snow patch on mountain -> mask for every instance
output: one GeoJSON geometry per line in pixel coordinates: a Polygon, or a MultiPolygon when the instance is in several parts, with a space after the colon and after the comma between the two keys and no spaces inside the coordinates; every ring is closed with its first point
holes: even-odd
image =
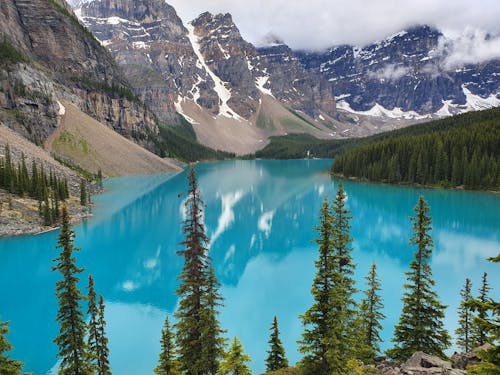
{"type": "Polygon", "coordinates": [[[361,115],[376,117],[384,117],[394,119],[403,119],[416,120],[427,119],[431,118],[431,114],[425,115],[421,115],[414,111],[404,111],[400,108],[397,107],[391,110],[385,108],[377,103],[370,109],[366,111],[357,111],[351,108],[350,104],[344,100],[342,100],[337,102],[337,108],[356,114],[361,115]]]}
{"type": "Polygon", "coordinates": [[[474,95],[465,85],[462,85],[462,89],[466,98],[466,106],[467,106],[466,110],[481,110],[495,107],[500,106],[500,99],[497,97],[500,93],[496,96],[492,94],[488,97],[484,98],[478,95],[474,95]]]}
{"type": "Polygon", "coordinates": [[[199,123],[195,120],[190,117],[184,113],[182,106],[182,102],[187,100],[180,95],[179,95],[176,102],[174,104],[177,114],[178,113],[184,117],[188,122],[194,125],[199,123]]]}
{"type": "Polygon", "coordinates": [[[269,76],[260,76],[262,77],[257,77],[255,81],[256,81],[256,86],[259,91],[270,96],[274,97],[273,93],[272,93],[271,89],[270,89],[264,87],[268,81],[269,80],[269,76]]]}
{"type": "Polygon", "coordinates": [[[186,27],[188,30],[188,37],[191,43],[193,49],[201,65],[209,75],[212,79],[215,85],[214,90],[217,94],[220,100],[219,107],[219,115],[239,120],[243,119],[236,112],[231,109],[227,103],[231,97],[231,91],[226,87],[224,82],[210,69],[205,60],[201,52],[200,45],[198,38],[194,33],[194,26],[189,22],[186,27]]]}

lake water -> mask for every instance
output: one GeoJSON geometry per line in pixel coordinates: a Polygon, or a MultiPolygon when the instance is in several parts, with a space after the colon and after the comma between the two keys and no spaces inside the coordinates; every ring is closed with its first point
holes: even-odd
{"type": "MultiPolygon", "coordinates": [[[[332,161],[325,160],[295,161],[234,161],[199,164],[197,169],[202,195],[207,205],[205,215],[208,235],[211,239],[211,253],[225,300],[220,319],[229,337],[237,335],[252,358],[252,368],[255,374],[263,372],[270,326],[274,315],[278,317],[287,355],[292,365],[300,358],[295,348],[302,329],[298,318],[311,304],[310,290],[317,250],[312,241],[323,195],[333,197],[337,183],[326,174],[332,161]]],[[[105,297],[112,370],[118,375],[151,374],[158,358],[160,333],[165,316],[175,311],[177,300],[175,293],[183,260],[176,255],[181,239],[182,206],[187,186],[186,174],[118,178],[105,182],[110,191],[95,198],[94,216],[76,228],[76,245],[82,249],[77,255],[78,264],[86,268],[81,278],[86,281],[88,272],[94,276],[97,291],[105,297]]],[[[411,226],[408,219],[422,192],[431,206],[435,247],[432,263],[438,293],[448,306],[445,323],[450,332],[455,331],[460,290],[466,277],[470,277],[476,293],[483,272],[488,272],[492,296],[499,297],[500,274],[498,266],[484,260],[500,251],[500,196],[495,194],[422,189],[345,181],[349,208],[352,212],[353,254],[359,288],[364,288],[364,278],[372,261],[376,260],[382,284],[385,312],[383,349],[389,347],[392,329],[399,317],[404,276],[415,251],[408,244],[411,226]]],[[[50,373],[55,368],[57,347],[51,342],[59,331],[55,319],[57,307],[54,290],[59,275],[51,271],[52,259],[56,257],[57,232],[0,240],[0,320],[11,320],[9,340],[15,347],[12,356],[25,362],[25,370],[41,374],[50,373]]]]}

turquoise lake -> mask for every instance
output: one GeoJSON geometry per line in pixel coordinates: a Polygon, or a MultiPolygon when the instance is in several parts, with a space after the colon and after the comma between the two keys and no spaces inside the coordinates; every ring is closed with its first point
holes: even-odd
{"type": "MultiPolygon", "coordinates": [[[[310,290],[317,250],[313,242],[319,209],[324,195],[333,196],[338,183],[327,175],[331,160],[301,160],[297,161],[232,161],[200,164],[196,167],[202,195],[206,205],[205,218],[208,236],[211,240],[210,250],[225,299],[220,318],[228,337],[238,336],[252,359],[252,368],[255,374],[263,372],[270,326],[274,315],[278,317],[282,338],[291,364],[299,359],[296,342],[301,336],[302,327],[298,318],[311,304],[310,290]]],[[[94,276],[97,291],[105,297],[111,364],[114,375],[152,374],[158,358],[160,334],[165,316],[175,311],[177,302],[175,292],[183,259],[176,255],[182,240],[181,225],[187,180],[184,172],[178,174],[117,178],[106,181],[107,192],[95,197],[94,216],[76,227],[77,263],[86,269],[81,276],[85,293],[88,272],[94,276]]],[[[386,318],[384,324],[382,348],[391,347],[392,328],[399,318],[403,283],[414,249],[407,244],[411,233],[410,217],[421,193],[431,205],[435,249],[431,260],[437,290],[447,307],[445,324],[452,334],[456,327],[459,292],[467,276],[471,278],[474,292],[479,288],[482,273],[487,271],[493,297],[500,297],[500,267],[484,260],[500,252],[500,194],[422,189],[346,181],[344,185],[352,215],[353,254],[359,288],[364,289],[364,278],[372,261],[376,261],[382,284],[386,318]]],[[[59,332],[55,319],[57,308],[54,290],[59,275],[51,271],[52,259],[56,257],[57,231],[47,233],[0,240],[0,320],[10,320],[9,341],[16,347],[11,356],[24,362],[25,370],[40,374],[53,373],[57,363],[57,347],[51,342],[59,332]]]]}

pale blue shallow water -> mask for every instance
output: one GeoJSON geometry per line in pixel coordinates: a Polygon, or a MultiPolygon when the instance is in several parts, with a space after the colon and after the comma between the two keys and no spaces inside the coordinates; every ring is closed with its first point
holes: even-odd
{"type": "MultiPolygon", "coordinates": [[[[205,218],[217,275],[222,284],[222,293],[226,300],[220,319],[229,336],[238,335],[252,359],[252,368],[256,374],[263,371],[270,325],[276,313],[287,353],[292,364],[297,361],[296,340],[300,339],[301,325],[298,317],[311,303],[310,290],[317,251],[312,241],[323,194],[333,197],[337,182],[328,177],[329,160],[295,161],[233,161],[201,164],[197,166],[200,187],[207,206],[205,218]]],[[[185,173],[176,174],[120,178],[107,181],[108,192],[95,198],[94,217],[76,227],[76,245],[83,249],[77,254],[78,264],[86,268],[81,278],[86,281],[88,272],[94,276],[98,293],[102,293],[106,301],[112,368],[117,375],[151,374],[158,358],[160,333],[165,315],[175,312],[177,279],[183,261],[174,253],[180,249],[183,193],[187,188],[185,173]]],[[[349,207],[352,211],[353,256],[357,264],[356,277],[361,288],[372,260],[376,260],[382,284],[386,315],[383,348],[389,347],[392,329],[399,316],[404,275],[414,251],[408,244],[411,226],[409,220],[419,195],[423,193],[431,206],[435,247],[432,262],[437,291],[447,306],[446,325],[452,332],[456,328],[458,293],[466,277],[471,277],[474,291],[478,289],[482,272],[488,272],[493,296],[499,297],[500,273],[498,267],[484,260],[500,251],[500,196],[495,194],[421,189],[345,181],[349,207]]],[[[55,367],[57,347],[51,342],[59,330],[55,320],[57,304],[54,294],[55,281],[60,277],[51,271],[51,260],[56,257],[57,231],[44,234],[0,240],[0,320],[11,320],[9,340],[15,347],[12,355],[26,363],[25,370],[44,375],[55,367]]]]}

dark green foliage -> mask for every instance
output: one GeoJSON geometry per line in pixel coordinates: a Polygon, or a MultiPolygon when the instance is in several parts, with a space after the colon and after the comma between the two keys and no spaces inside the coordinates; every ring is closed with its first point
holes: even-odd
{"type": "Polygon", "coordinates": [[[56,265],[52,269],[60,272],[63,278],[56,282],[56,295],[59,301],[59,307],[57,315],[57,320],[59,323],[59,334],[54,340],[59,349],[58,356],[61,360],[59,370],[59,374],[78,375],[89,374],[92,370],[85,340],[86,329],[87,329],[81,307],[81,301],[85,299],[78,288],[78,274],[84,270],[76,266],[76,261],[72,252],[80,250],[73,245],[74,233],[69,226],[69,216],[66,207],[62,207],[62,224],[58,240],[57,248],[61,249],[60,256],[54,259],[56,265]]]}
{"type": "Polygon", "coordinates": [[[479,290],[479,294],[477,300],[479,303],[475,304],[475,309],[477,312],[477,319],[474,319],[473,324],[474,338],[474,342],[475,346],[480,346],[490,341],[484,326],[481,322],[484,322],[487,318],[488,307],[487,303],[489,299],[488,293],[491,289],[489,286],[487,279],[487,273],[483,272],[481,287],[479,290]]]}
{"type": "MultiPolygon", "coordinates": [[[[485,332],[485,336],[488,337],[492,345],[492,347],[487,350],[482,351],[478,354],[482,361],[478,364],[467,368],[467,372],[474,375],[500,375],[500,369],[500,302],[486,297],[485,300],[478,299],[474,299],[469,302],[472,309],[479,312],[484,311],[484,318],[477,316],[474,323],[478,326],[485,332]]],[[[500,263],[500,252],[496,257],[488,259],[491,261],[496,263],[500,263]]]]}
{"type": "Polygon", "coordinates": [[[16,360],[10,359],[10,357],[6,354],[13,349],[12,345],[8,341],[6,335],[9,333],[8,322],[0,322],[0,374],[5,375],[20,375],[21,373],[22,363],[16,360]]]}
{"type": "Polygon", "coordinates": [[[89,318],[88,329],[88,345],[89,355],[95,372],[99,375],[110,375],[111,373],[109,363],[109,351],[107,345],[108,341],[105,334],[104,303],[101,295],[97,302],[97,296],[94,287],[94,281],[91,275],[89,275],[88,296],[87,295],[88,305],[88,309],[87,313],[89,318]]]}
{"type": "Polygon", "coordinates": [[[158,366],[154,369],[154,373],[158,375],[176,375],[181,373],[178,370],[178,363],[176,358],[177,352],[175,345],[174,338],[174,333],[171,328],[169,320],[167,315],[164,324],[162,331],[161,340],[161,351],[159,357],[159,362],[158,366]]]}
{"type": "Polygon", "coordinates": [[[325,198],[320,213],[320,224],[315,228],[319,236],[315,240],[319,247],[319,255],[317,260],[315,261],[316,273],[311,291],[314,301],[313,305],[300,317],[304,328],[302,335],[302,339],[299,343],[299,351],[304,354],[299,367],[306,373],[323,373],[325,374],[330,373],[330,365],[327,356],[332,344],[328,340],[331,334],[329,323],[333,319],[332,292],[334,285],[335,261],[332,248],[331,237],[333,232],[330,206],[327,198],[325,198]]]}
{"type": "Polygon", "coordinates": [[[324,200],[320,215],[320,224],[316,229],[320,236],[315,240],[319,247],[319,258],[315,263],[317,271],[311,291],[315,303],[301,317],[304,329],[300,343],[299,351],[305,355],[300,363],[301,370],[305,373],[340,374],[345,372],[345,367],[349,359],[361,356],[365,349],[363,343],[358,340],[360,328],[357,305],[353,297],[356,292],[353,278],[354,266],[351,255],[350,218],[350,211],[345,208],[346,194],[340,181],[335,198],[331,206],[324,200]]]}
{"type": "Polygon", "coordinates": [[[431,218],[428,214],[430,209],[425,199],[421,195],[415,210],[415,216],[410,218],[413,223],[413,234],[408,243],[416,246],[415,259],[410,262],[410,270],[406,272],[407,282],[404,286],[405,291],[402,299],[403,307],[399,322],[395,329],[393,340],[395,347],[386,352],[392,358],[403,361],[410,357],[415,351],[422,351],[429,354],[445,358],[444,351],[450,344],[449,336],[443,325],[444,311],[446,307],[439,302],[437,294],[433,289],[435,283],[433,279],[430,264],[430,259],[433,247],[433,242],[430,232],[432,228],[431,223],[431,218]]]}
{"type": "Polygon", "coordinates": [[[250,357],[246,354],[242,345],[238,338],[234,336],[231,346],[229,350],[224,357],[223,361],[221,361],[219,370],[215,373],[218,375],[251,375],[251,372],[247,364],[250,360],[250,357]]]}
{"type": "Polygon", "coordinates": [[[195,136],[194,139],[191,132],[192,127],[183,122],[180,127],[174,126],[159,125],[159,136],[155,135],[151,140],[154,142],[157,154],[163,157],[172,157],[187,162],[191,162],[203,160],[217,160],[234,157],[234,154],[212,149],[197,142],[195,136]]]}
{"type": "Polygon", "coordinates": [[[268,342],[270,345],[270,349],[267,351],[268,355],[266,359],[266,372],[273,371],[288,367],[288,361],[285,354],[285,350],[281,341],[279,337],[279,331],[277,317],[275,316],[272,324],[270,329],[271,333],[270,338],[268,342]]]}
{"type": "Polygon", "coordinates": [[[25,63],[29,61],[27,57],[13,45],[7,40],[2,40],[4,41],[0,41],[0,67],[4,67],[10,65],[23,62],[25,63]]]}
{"type": "Polygon", "coordinates": [[[282,159],[299,159],[308,157],[307,151],[311,157],[326,158],[332,158],[340,153],[341,151],[351,141],[341,140],[322,140],[308,134],[289,134],[291,135],[270,137],[270,141],[268,145],[255,153],[255,157],[259,158],[282,159]]]}
{"type": "Polygon", "coordinates": [[[212,374],[216,371],[222,352],[223,340],[220,336],[222,332],[217,319],[218,311],[222,298],[218,292],[219,284],[215,276],[210,258],[208,254],[208,242],[203,221],[203,214],[204,204],[199,192],[194,169],[190,169],[188,175],[189,189],[185,205],[187,216],[183,223],[183,231],[186,239],[181,243],[185,248],[177,253],[184,257],[184,264],[179,278],[180,282],[177,292],[179,299],[179,306],[175,315],[178,320],[175,326],[179,357],[180,370],[189,374],[212,374]]]}
{"type": "Polygon", "coordinates": [[[362,325],[363,339],[366,343],[369,349],[367,357],[361,358],[365,363],[372,362],[377,354],[380,352],[380,348],[379,344],[381,341],[380,332],[382,329],[381,321],[385,319],[385,315],[380,311],[384,308],[379,293],[381,289],[379,280],[376,271],[376,265],[374,261],[366,278],[368,288],[365,292],[365,297],[362,302],[360,308],[360,312],[362,325]]]}
{"type": "Polygon", "coordinates": [[[39,213],[43,221],[44,225],[52,225],[60,219],[60,202],[69,198],[69,192],[66,179],[59,178],[52,170],[47,175],[42,164],[38,167],[34,159],[31,164],[31,174],[28,170],[24,155],[22,155],[20,163],[15,164],[12,160],[9,144],[5,145],[3,158],[0,158],[0,189],[4,189],[11,193],[21,197],[26,196],[38,200],[39,204],[39,213]]]}
{"type": "Polygon", "coordinates": [[[86,206],[88,203],[88,197],[85,180],[81,179],[80,184],[80,203],[82,206],[86,206]]]}
{"type": "Polygon", "coordinates": [[[473,319],[474,317],[469,303],[472,299],[471,288],[471,282],[469,278],[466,278],[465,284],[463,288],[460,292],[460,295],[462,298],[458,311],[459,316],[458,327],[455,332],[457,337],[456,341],[457,345],[463,352],[468,353],[473,349],[473,319]]]}
{"type": "Polygon", "coordinates": [[[392,183],[405,183],[427,185],[438,185],[448,187],[464,186],[469,189],[500,189],[500,109],[496,109],[466,114],[426,124],[414,126],[405,131],[399,131],[385,139],[375,138],[363,145],[348,151],[336,158],[332,166],[332,173],[345,176],[392,183]]]}

